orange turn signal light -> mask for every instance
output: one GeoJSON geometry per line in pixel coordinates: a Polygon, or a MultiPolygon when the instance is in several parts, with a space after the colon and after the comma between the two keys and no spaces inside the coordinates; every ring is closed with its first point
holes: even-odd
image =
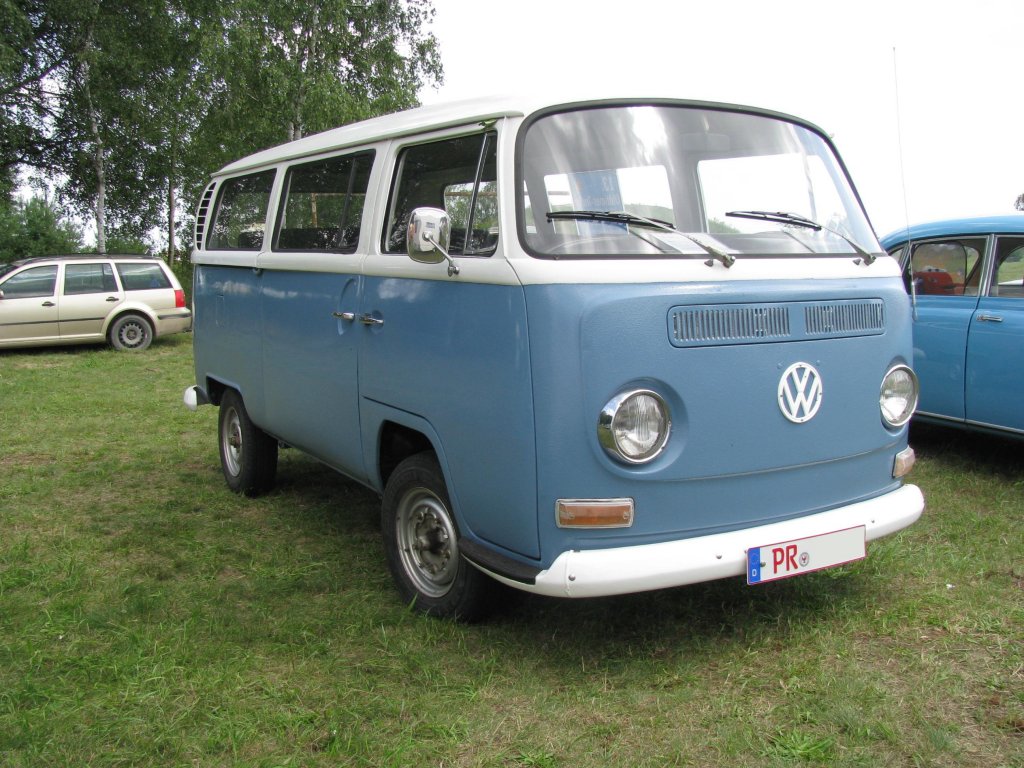
{"type": "Polygon", "coordinates": [[[561,528],[612,528],[629,527],[633,524],[634,514],[634,503],[632,499],[561,500],[556,501],[556,523],[561,528]]]}

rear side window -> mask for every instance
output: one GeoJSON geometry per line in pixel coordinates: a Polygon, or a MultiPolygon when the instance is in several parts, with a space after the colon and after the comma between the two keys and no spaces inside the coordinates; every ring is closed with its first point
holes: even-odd
{"type": "Polygon", "coordinates": [[[65,265],[64,290],[64,295],[80,295],[96,293],[115,293],[118,289],[111,266],[107,263],[99,263],[97,264],[69,264],[65,265]]]}
{"type": "Polygon", "coordinates": [[[322,251],[351,253],[356,250],[371,168],[374,156],[372,152],[327,159],[295,166],[288,171],[273,247],[274,251],[322,251]]]}
{"type": "Polygon", "coordinates": [[[445,209],[451,220],[451,239],[449,252],[454,255],[488,255],[495,252],[498,236],[496,165],[496,134],[488,133],[445,140],[407,148],[401,153],[392,190],[388,222],[383,248],[388,253],[404,253],[407,226],[413,210],[420,207],[445,209]]]}
{"type": "Polygon", "coordinates": [[[117,270],[126,291],[161,289],[171,288],[171,283],[159,264],[118,263],[117,270]]]}
{"type": "Polygon", "coordinates": [[[207,248],[211,250],[259,250],[262,246],[266,218],[271,191],[275,174],[273,170],[225,180],[221,185],[213,221],[208,237],[207,248]]]}
{"type": "Polygon", "coordinates": [[[995,273],[990,290],[990,295],[1005,298],[1012,298],[1019,299],[1024,298],[1024,238],[1016,237],[1000,237],[997,242],[995,264],[995,273]]]}

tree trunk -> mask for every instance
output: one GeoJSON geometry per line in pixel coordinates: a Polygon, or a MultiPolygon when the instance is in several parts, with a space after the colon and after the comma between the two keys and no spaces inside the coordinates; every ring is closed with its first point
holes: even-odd
{"type": "Polygon", "coordinates": [[[176,257],[176,218],[175,214],[176,200],[176,193],[173,173],[168,180],[168,259],[169,263],[173,264],[176,257]]]}
{"type": "Polygon", "coordinates": [[[90,70],[88,55],[91,45],[91,32],[86,49],[86,56],[82,64],[83,87],[90,124],[90,130],[94,144],[92,155],[92,161],[96,177],[96,193],[95,202],[93,207],[97,231],[97,253],[106,254],[105,223],[105,166],[103,141],[99,129],[99,118],[93,103],[89,82],[90,70]]]}

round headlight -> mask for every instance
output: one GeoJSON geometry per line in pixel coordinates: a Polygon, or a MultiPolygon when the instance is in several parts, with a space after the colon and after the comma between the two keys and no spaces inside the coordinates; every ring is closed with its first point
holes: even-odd
{"type": "Polygon", "coordinates": [[[634,464],[647,462],[656,457],[666,445],[671,427],[670,413],[666,404],[660,396],[650,390],[634,390],[619,394],[606,405],[600,414],[598,426],[598,437],[602,446],[609,455],[618,460],[634,464]]]}
{"type": "Polygon", "coordinates": [[[879,404],[883,421],[890,427],[900,427],[908,422],[916,409],[918,400],[918,381],[914,372],[907,366],[901,365],[893,368],[884,377],[880,391],[879,404]]]}

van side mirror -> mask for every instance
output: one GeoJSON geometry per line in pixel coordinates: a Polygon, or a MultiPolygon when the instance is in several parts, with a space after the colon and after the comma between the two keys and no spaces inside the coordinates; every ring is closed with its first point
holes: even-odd
{"type": "Polygon", "coordinates": [[[448,262],[448,276],[459,274],[459,268],[450,257],[448,250],[450,242],[451,224],[448,214],[440,209],[424,207],[415,209],[410,215],[406,239],[407,253],[414,262],[426,264],[438,264],[444,261],[448,262]]]}

